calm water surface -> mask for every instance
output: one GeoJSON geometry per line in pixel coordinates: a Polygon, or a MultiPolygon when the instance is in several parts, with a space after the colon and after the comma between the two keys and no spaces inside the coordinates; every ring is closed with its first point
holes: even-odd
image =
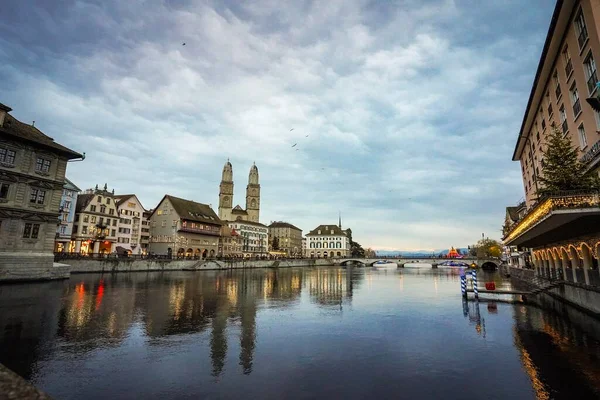
{"type": "MultiPolygon", "coordinates": [[[[290,398],[525,399],[596,399],[600,392],[600,347],[593,321],[583,327],[561,315],[531,305],[483,302],[464,304],[460,296],[458,270],[418,268],[400,270],[344,269],[332,268],[299,269],[74,275],[69,281],[0,286],[0,361],[58,399],[138,398],[290,398]]],[[[497,275],[484,277],[506,286],[497,275]]]]}

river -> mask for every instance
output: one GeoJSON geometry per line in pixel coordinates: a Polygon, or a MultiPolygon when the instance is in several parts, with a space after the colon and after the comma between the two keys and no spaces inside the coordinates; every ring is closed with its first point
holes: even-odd
{"type": "MultiPolygon", "coordinates": [[[[583,399],[600,397],[600,345],[596,319],[580,326],[562,314],[531,305],[481,301],[464,303],[460,295],[459,270],[453,269],[410,268],[388,269],[320,267],[308,268],[186,272],[167,272],[73,275],[70,280],[42,283],[0,285],[0,361],[57,399],[183,398],[266,398],[307,399],[311,398],[504,399],[583,399]]],[[[495,280],[500,288],[510,285],[496,274],[480,274],[480,281],[495,280]]]]}

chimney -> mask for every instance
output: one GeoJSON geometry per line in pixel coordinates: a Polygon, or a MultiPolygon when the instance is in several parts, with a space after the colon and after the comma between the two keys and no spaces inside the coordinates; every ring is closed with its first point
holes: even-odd
{"type": "Polygon", "coordinates": [[[0,127],[3,127],[4,125],[4,121],[7,114],[8,113],[13,110],[11,108],[1,103],[0,104],[0,127]]]}

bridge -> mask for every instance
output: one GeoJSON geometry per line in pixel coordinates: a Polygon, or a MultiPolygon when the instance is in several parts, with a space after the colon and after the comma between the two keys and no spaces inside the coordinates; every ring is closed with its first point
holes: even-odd
{"type": "Polygon", "coordinates": [[[404,268],[405,266],[409,266],[421,264],[428,264],[432,265],[432,268],[436,268],[441,264],[448,261],[463,262],[469,264],[469,265],[476,264],[478,268],[494,270],[498,268],[501,263],[501,260],[494,258],[485,258],[481,259],[476,257],[452,258],[430,258],[408,257],[406,258],[345,258],[335,259],[334,263],[343,266],[354,264],[361,264],[367,266],[371,266],[380,261],[385,261],[391,263],[396,263],[398,268],[404,268]]]}

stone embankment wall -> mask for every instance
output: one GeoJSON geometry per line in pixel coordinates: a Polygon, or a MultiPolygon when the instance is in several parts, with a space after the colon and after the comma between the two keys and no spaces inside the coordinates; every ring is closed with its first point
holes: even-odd
{"type": "Polygon", "coordinates": [[[29,253],[29,254],[17,252],[13,253],[9,252],[2,252],[0,255],[0,281],[16,281],[61,279],[68,278],[69,274],[69,267],[59,265],[54,263],[54,255],[45,253],[29,253]]]}
{"type": "Polygon", "coordinates": [[[212,260],[208,261],[194,260],[155,260],[149,259],[139,260],[117,259],[103,259],[99,260],[87,259],[75,259],[71,260],[64,260],[63,263],[70,265],[71,273],[123,272],[162,271],[193,270],[213,270],[232,269],[255,268],[276,268],[299,267],[325,266],[332,265],[332,262],[324,259],[300,260],[268,260],[246,261],[228,261],[212,260]]]}

